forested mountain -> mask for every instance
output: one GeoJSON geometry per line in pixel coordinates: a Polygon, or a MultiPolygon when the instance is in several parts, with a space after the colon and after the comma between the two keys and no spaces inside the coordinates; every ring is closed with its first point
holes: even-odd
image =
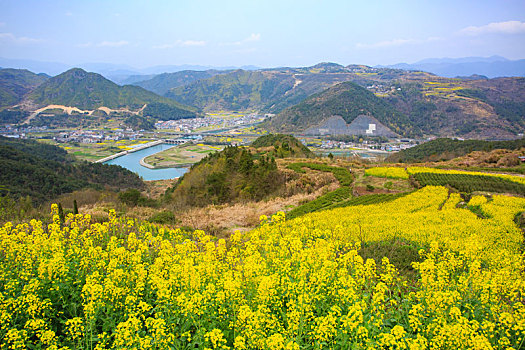
{"type": "Polygon", "coordinates": [[[220,152],[210,154],[197,163],[193,165],[188,173],[184,174],[166,194],[168,200],[179,206],[205,206],[211,204],[220,204],[251,200],[260,200],[277,192],[285,184],[285,176],[278,171],[275,159],[264,154],[256,158],[250,151],[243,148],[228,146],[220,152]]]}
{"type": "Polygon", "coordinates": [[[267,125],[270,129],[287,132],[298,132],[303,131],[309,127],[317,125],[328,118],[335,115],[341,116],[347,124],[351,123],[358,115],[371,115],[398,134],[415,135],[419,134],[420,130],[414,127],[406,115],[398,111],[390,104],[366,89],[358,85],[351,82],[346,82],[334,86],[320,93],[312,95],[304,101],[295,106],[288,108],[270,120],[267,125]]]}
{"type": "Polygon", "coordinates": [[[408,163],[412,162],[435,161],[448,160],[468,154],[475,151],[490,151],[498,149],[513,150],[517,150],[525,147],[525,139],[521,139],[505,141],[462,140],[442,138],[439,138],[393,154],[387,158],[387,162],[399,162],[408,163]]]}
{"type": "Polygon", "coordinates": [[[20,102],[26,94],[47,80],[48,76],[44,74],[36,74],[24,69],[0,69],[0,108],[8,106],[12,106],[20,102]]]}
{"type": "Polygon", "coordinates": [[[284,158],[288,157],[293,158],[307,158],[313,156],[313,152],[292,135],[280,134],[267,134],[256,139],[250,146],[258,151],[266,151],[268,154],[277,158],[284,158]]]}
{"type": "Polygon", "coordinates": [[[191,84],[172,89],[164,95],[182,103],[196,106],[203,109],[211,110],[224,109],[228,110],[253,109],[274,113],[301,102],[313,93],[319,92],[337,83],[350,80],[352,76],[347,68],[336,64],[328,63],[305,68],[281,68],[252,71],[237,70],[227,74],[217,75],[211,78],[197,81],[191,84]]]}
{"type": "MultiPolygon", "coordinates": [[[[443,78],[429,73],[387,68],[375,68],[359,65],[344,66],[332,63],[322,63],[311,67],[295,68],[278,68],[247,72],[240,70],[206,79],[199,80],[191,84],[171,89],[165,95],[183,103],[193,105],[206,110],[256,110],[269,113],[281,113],[285,117],[287,125],[282,121],[273,124],[283,129],[273,128],[274,131],[288,132],[296,129],[303,130],[310,124],[305,125],[299,114],[292,114],[307,105],[299,105],[295,109],[283,111],[287,108],[299,104],[314,94],[319,93],[339,83],[350,81],[365,88],[377,97],[375,101],[381,108],[379,120],[383,121],[388,110],[390,119],[397,119],[403,122],[398,123],[399,130],[393,130],[402,135],[414,136],[423,135],[450,136],[460,136],[472,138],[512,138],[525,131],[525,95],[524,78],[476,79],[472,78],[458,79],[443,78]],[[399,116],[404,114],[409,120],[399,116]]],[[[334,102],[337,98],[333,95],[334,99],[330,104],[344,106],[347,102],[334,102]]],[[[348,94],[344,94],[340,97],[348,99],[348,94]]],[[[328,114],[331,108],[325,110],[328,114]]]]}
{"type": "Polygon", "coordinates": [[[19,140],[0,137],[0,184],[0,196],[8,195],[15,198],[23,196],[29,196],[38,203],[55,198],[61,194],[88,187],[117,189],[134,188],[144,188],[144,183],[137,175],[121,167],[97,163],[77,162],[68,156],[66,151],[58,147],[39,143],[31,140],[19,140]]]}
{"type": "MultiPolygon", "coordinates": [[[[137,83],[160,93],[167,91],[164,98],[138,86],[119,86],[95,73],[88,73],[80,69],[72,69],[42,83],[47,78],[25,71],[26,79],[15,76],[0,81],[0,93],[4,106],[11,106],[24,95],[23,108],[28,111],[50,104],[66,105],[91,110],[102,106],[114,109],[122,109],[155,119],[176,119],[196,116],[200,109],[207,111],[224,110],[249,110],[280,115],[272,120],[271,124],[274,131],[291,131],[302,130],[337,111],[348,120],[360,109],[373,116],[400,135],[412,136],[431,135],[445,137],[452,136],[493,139],[513,138],[525,131],[525,78],[508,78],[486,79],[479,77],[460,79],[443,78],[429,73],[387,68],[375,68],[359,65],[344,66],[333,63],[321,63],[311,67],[262,69],[250,71],[241,70],[229,71],[188,71],[159,75],[149,80],[137,83]],[[363,90],[355,89],[345,92],[330,89],[341,82],[352,82],[368,90],[371,94],[364,94],[363,90]],[[322,101],[305,100],[315,94],[320,93],[327,89],[322,101]],[[322,114],[310,120],[306,109],[312,107],[322,114]],[[365,95],[373,104],[373,109],[369,103],[360,105],[365,95]]],[[[23,111],[9,110],[0,115],[0,119],[5,123],[16,123],[28,116],[23,111]]],[[[21,71],[11,70],[22,76],[21,71]]]]}
{"type": "Polygon", "coordinates": [[[184,106],[172,100],[157,95],[140,87],[130,85],[120,86],[114,83],[100,75],[95,73],[89,73],[79,68],[75,68],[67,71],[46,81],[28,95],[26,99],[38,106],[42,106],[54,104],[76,107],[82,109],[95,109],[99,107],[106,107],[114,109],[121,108],[127,108],[132,110],[136,110],[150,103],[160,103],[176,107],[182,110],[186,110],[190,113],[195,113],[196,109],[188,106],[184,106]]]}
{"type": "Polygon", "coordinates": [[[191,84],[196,81],[210,78],[216,75],[228,73],[228,71],[209,70],[203,71],[194,71],[187,70],[173,73],[164,73],[156,75],[148,79],[145,79],[140,81],[132,82],[132,84],[153,92],[160,95],[166,94],[170,89],[191,84]]]}

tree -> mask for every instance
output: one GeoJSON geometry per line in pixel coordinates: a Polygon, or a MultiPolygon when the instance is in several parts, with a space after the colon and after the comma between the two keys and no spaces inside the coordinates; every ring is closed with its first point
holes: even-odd
{"type": "Polygon", "coordinates": [[[79,213],[78,211],[78,207],[76,199],[75,199],[73,204],[74,204],[73,214],[75,214],[75,215],[79,213]]]}
{"type": "Polygon", "coordinates": [[[58,206],[58,213],[61,223],[64,223],[65,221],[65,216],[61,203],[59,203],[58,206]]]}

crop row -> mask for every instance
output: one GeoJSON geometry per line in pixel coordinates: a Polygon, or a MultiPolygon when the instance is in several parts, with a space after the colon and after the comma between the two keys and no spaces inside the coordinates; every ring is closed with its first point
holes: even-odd
{"type": "Polygon", "coordinates": [[[294,349],[521,349],[525,338],[525,266],[521,249],[524,236],[513,220],[525,207],[525,198],[496,195],[490,201],[478,196],[471,199],[468,206],[478,206],[487,218],[481,219],[471,211],[455,207],[460,198],[443,187],[427,186],[406,196],[384,203],[326,210],[286,221],[282,212],[269,219],[262,217],[260,226],[249,232],[236,232],[227,240],[208,235],[199,230],[191,233],[173,230],[128,218],[118,218],[112,209],[106,222],[92,223],[89,215],[68,215],[64,223],[60,219],[57,206],[53,207],[53,221],[48,226],[37,220],[15,226],[11,222],[0,228],[0,349],[294,349]],[[371,249],[377,242],[387,245],[382,251],[391,251],[390,241],[426,248],[415,255],[402,255],[413,263],[411,276],[404,276],[392,260],[371,249]]]}
{"type": "Polygon", "coordinates": [[[312,212],[330,208],[335,207],[332,205],[339,203],[348,199],[351,195],[351,188],[345,186],[337,189],[319,197],[314,200],[293,209],[287,213],[287,218],[291,219],[312,212]]]}
{"type": "Polygon", "coordinates": [[[304,173],[303,168],[307,168],[320,171],[327,172],[332,172],[341,185],[342,186],[350,186],[353,181],[353,176],[349,170],[345,168],[330,166],[324,164],[314,163],[309,163],[300,162],[296,163],[288,164],[288,168],[293,170],[299,173],[304,173]]]}
{"type": "Polygon", "coordinates": [[[404,193],[388,194],[374,194],[361,196],[350,199],[336,204],[329,208],[339,208],[351,206],[377,204],[382,203],[389,202],[394,200],[406,196],[412,192],[402,192],[404,193]]]}
{"type": "Polygon", "coordinates": [[[452,174],[426,173],[415,173],[414,177],[421,185],[426,186],[430,185],[433,186],[450,186],[462,192],[486,191],[490,192],[509,193],[513,193],[521,195],[525,195],[525,185],[507,180],[503,178],[478,175],[452,174]]]}
{"type": "Polygon", "coordinates": [[[372,176],[397,179],[395,178],[404,179],[408,179],[409,177],[408,173],[406,172],[404,168],[398,167],[372,167],[374,168],[369,168],[365,170],[365,176],[372,176]]]}

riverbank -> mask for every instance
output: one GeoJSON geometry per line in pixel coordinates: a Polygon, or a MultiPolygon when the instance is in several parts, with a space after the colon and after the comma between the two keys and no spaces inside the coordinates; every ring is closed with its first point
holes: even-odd
{"type": "Polygon", "coordinates": [[[164,143],[164,141],[162,140],[156,140],[158,141],[154,141],[144,144],[140,145],[134,148],[105,157],[101,159],[96,160],[95,163],[103,163],[125,155],[158,145],[164,143]]]}
{"type": "Polygon", "coordinates": [[[186,168],[191,167],[191,166],[196,163],[180,163],[167,166],[154,166],[150,164],[145,161],[146,157],[147,158],[151,156],[147,156],[141,159],[140,158],[139,164],[144,167],[151,169],[158,169],[177,168],[186,168]]]}
{"type": "Polygon", "coordinates": [[[155,169],[151,165],[146,163],[143,158],[161,151],[174,147],[175,145],[162,142],[159,142],[146,144],[132,152],[130,150],[126,153],[120,156],[114,155],[111,159],[104,162],[104,164],[112,164],[121,166],[137,174],[146,181],[153,180],[158,180],[173,179],[181,176],[189,170],[187,168],[175,167],[159,169],[155,169]]]}

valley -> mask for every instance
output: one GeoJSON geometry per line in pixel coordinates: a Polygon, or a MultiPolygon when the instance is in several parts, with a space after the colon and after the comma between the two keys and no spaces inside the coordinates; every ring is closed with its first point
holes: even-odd
{"type": "MultiPolygon", "coordinates": [[[[490,344],[521,344],[525,334],[519,327],[523,322],[523,240],[525,205],[524,83],[522,77],[475,80],[442,78],[427,73],[323,63],[310,67],[246,71],[235,70],[161,74],[131,86],[119,86],[99,75],[76,69],[54,76],[25,81],[13,103],[0,109],[0,208],[1,274],[16,292],[4,296],[14,306],[22,295],[45,301],[46,310],[64,310],[59,313],[36,312],[54,345],[82,348],[98,346],[119,347],[129,341],[141,349],[143,341],[170,342],[178,348],[217,347],[218,342],[231,348],[282,349],[285,341],[294,349],[345,348],[416,348],[431,343],[437,348],[471,348],[479,339],[490,344]],[[12,271],[21,271],[42,286],[30,291],[12,271]],[[440,338],[452,329],[460,329],[461,336],[440,338]],[[132,333],[123,330],[131,319],[137,327],[132,333]],[[72,337],[70,329],[74,323],[81,333],[72,337]],[[152,332],[152,321],[164,325],[152,332]],[[231,334],[232,323],[241,335],[231,334]]],[[[4,319],[16,333],[26,325],[27,309],[0,304],[4,319]]],[[[0,341],[7,339],[1,328],[0,341]]]]}

